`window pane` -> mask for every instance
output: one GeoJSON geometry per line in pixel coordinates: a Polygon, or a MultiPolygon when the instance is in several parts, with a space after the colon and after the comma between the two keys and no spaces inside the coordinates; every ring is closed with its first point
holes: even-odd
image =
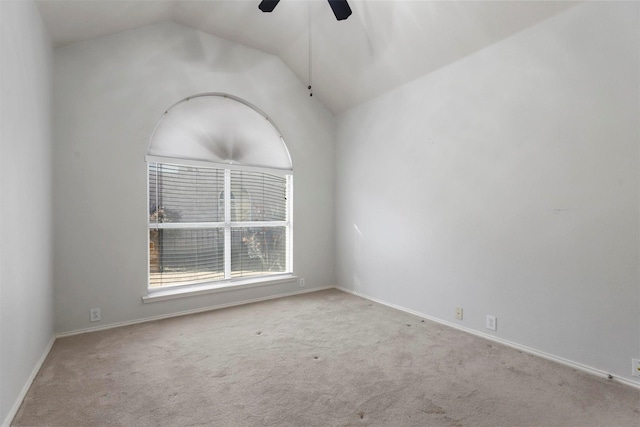
{"type": "Polygon", "coordinates": [[[224,280],[224,229],[150,229],[150,240],[150,287],[184,284],[203,281],[224,280]]]}
{"type": "Polygon", "coordinates": [[[286,223],[290,206],[287,196],[287,177],[265,173],[154,163],[149,163],[149,274],[150,280],[149,287],[153,288],[265,276],[287,272],[287,238],[291,225],[286,223]],[[227,190],[229,195],[225,214],[225,194],[227,190]],[[231,253],[225,254],[225,245],[231,246],[231,253]],[[155,227],[155,222],[163,223],[162,227],[155,227]],[[225,243],[225,235],[230,237],[230,241],[225,243]]]}
{"type": "Polygon", "coordinates": [[[286,266],[286,227],[249,227],[231,228],[231,277],[233,278],[257,276],[285,272],[286,266]]]}
{"type": "Polygon", "coordinates": [[[220,222],[224,221],[224,170],[219,169],[201,168],[155,163],[149,163],[149,222],[177,222],[181,223],[220,222]]]}
{"type": "Polygon", "coordinates": [[[231,171],[231,221],[286,221],[286,177],[256,172],[238,171],[231,171]]]}

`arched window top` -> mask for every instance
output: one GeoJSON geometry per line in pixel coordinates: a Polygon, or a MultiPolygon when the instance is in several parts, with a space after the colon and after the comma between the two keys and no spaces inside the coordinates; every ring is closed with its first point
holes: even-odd
{"type": "Polygon", "coordinates": [[[290,155],[279,130],[270,118],[255,106],[235,96],[221,93],[207,93],[190,97],[178,102],[168,109],[157,125],[150,139],[147,155],[150,161],[170,163],[189,161],[256,167],[289,171],[293,169],[290,155]]]}

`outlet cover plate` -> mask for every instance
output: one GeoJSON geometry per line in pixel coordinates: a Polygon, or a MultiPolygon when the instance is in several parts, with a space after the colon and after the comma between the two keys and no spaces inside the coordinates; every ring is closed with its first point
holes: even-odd
{"type": "Polygon", "coordinates": [[[495,331],[497,330],[497,319],[496,317],[491,315],[487,315],[486,318],[486,328],[490,330],[495,331]]]}
{"type": "Polygon", "coordinates": [[[640,377],[640,359],[632,359],[632,369],[633,367],[632,375],[636,377],[640,377]]]}
{"type": "Polygon", "coordinates": [[[94,309],[90,309],[90,321],[93,322],[100,321],[101,319],[100,308],[92,308],[94,309]]]}
{"type": "Polygon", "coordinates": [[[300,278],[299,281],[299,286],[301,287],[305,287],[305,278],[300,278]]]}
{"type": "Polygon", "coordinates": [[[457,307],[455,313],[455,318],[458,320],[463,320],[463,308],[459,307],[457,307]]]}

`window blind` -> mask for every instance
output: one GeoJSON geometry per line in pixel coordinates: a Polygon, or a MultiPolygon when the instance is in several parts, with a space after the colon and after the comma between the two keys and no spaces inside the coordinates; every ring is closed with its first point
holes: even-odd
{"type": "Polygon", "coordinates": [[[153,288],[254,277],[289,272],[290,266],[288,260],[291,237],[289,182],[286,176],[260,172],[156,163],[151,162],[148,167],[149,199],[149,287],[153,288]]]}

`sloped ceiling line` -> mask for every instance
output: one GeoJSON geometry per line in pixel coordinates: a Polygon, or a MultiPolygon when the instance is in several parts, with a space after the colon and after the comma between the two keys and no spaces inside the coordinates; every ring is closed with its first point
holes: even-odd
{"type": "Polygon", "coordinates": [[[314,98],[320,100],[333,114],[337,114],[464,57],[564,11],[581,2],[557,1],[365,1],[350,0],[353,16],[338,22],[324,0],[309,2],[285,0],[271,13],[263,13],[258,8],[259,1],[182,1],[160,0],[152,1],[125,0],[116,2],[105,0],[38,0],[36,4],[56,47],[166,21],[171,21],[278,56],[305,83],[308,76],[308,47],[306,35],[308,30],[308,7],[313,11],[313,34],[314,98]]]}

